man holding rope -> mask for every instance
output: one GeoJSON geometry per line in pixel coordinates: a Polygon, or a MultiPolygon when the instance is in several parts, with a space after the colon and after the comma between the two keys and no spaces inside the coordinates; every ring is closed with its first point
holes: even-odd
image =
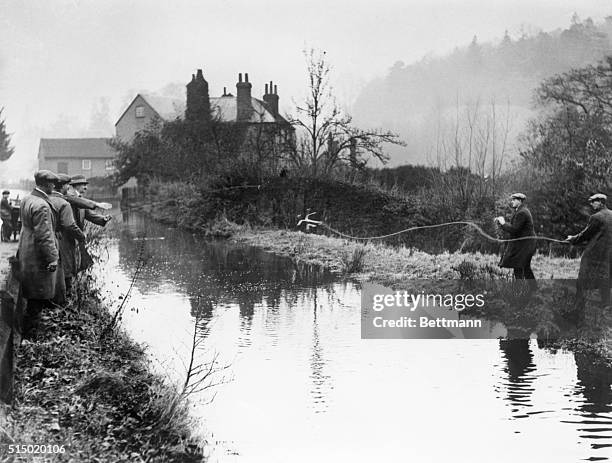
{"type": "MultiPolygon", "coordinates": [[[[535,277],[531,268],[531,261],[536,249],[536,240],[527,238],[508,242],[505,249],[499,265],[501,268],[513,268],[515,279],[523,279],[532,280],[529,285],[531,289],[535,289],[536,285],[535,281],[535,277]]],[[[508,224],[502,216],[495,219],[499,227],[508,234],[510,239],[525,238],[535,236],[534,226],[532,216],[529,210],[525,207],[524,203],[526,196],[521,193],[515,193],[511,195],[511,207],[515,210],[508,224]]]]}
{"type": "Polygon", "coordinates": [[[578,235],[568,235],[567,240],[571,245],[589,242],[582,255],[578,277],[575,309],[579,312],[580,316],[584,317],[585,295],[585,290],[598,288],[601,296],[601,306],[610,306],[610,289],[612,273],[612,212],[606,206],[607,196],[598,192],[589,198],[589,203],[594,212],[590,217],[587,226],[578,235]]]}

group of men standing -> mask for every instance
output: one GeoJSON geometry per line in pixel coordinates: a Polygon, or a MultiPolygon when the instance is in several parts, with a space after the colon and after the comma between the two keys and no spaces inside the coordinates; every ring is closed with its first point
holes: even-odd
{"type": "MultiPolygon", "coordinates": [[[[606,207],[607,196],[600,192],[591,196],[588,201],[593,213],[590,217],[587,226],[579,233],[575,235],[570,235],[565,239],[566,243],[574,245],[588,243],[582,255],[578,277],[575,308],[582,316],[586,300],[585,291],[589,289],[599,289],[602,307],[610,307],[610,292],[612,280],[612,211],[606,207]]],[[[510,197],[511,207],[515,210],[508,224],[503,217],[497,217],[495,220],[501,230],[507,233],[508,241],[500,262],[500,267],[513,268],[516,279],[528,279],[532,289],[536,288],[535,277],[531,268],[531,260],[536,250],[536,240],[528,237],[535,237],[533,217],[525,205],[526,196],[521,193],[515,193],[510,197]]]]}
{"type": "Polygon", "coordinates": [[[88,181],[83,175],[70,176],[63,174],[57,175],[49,170],[40,170],[34,176],[36,186],[30,195],[23,198],[20,210],[22,225],[17,254],[23,296],[28,300],[27,312],[30,325],[37,319],[44,308],[52,303],[63,304],[70,293],[77,273],[90,265],[85,245],[85,220],[89,221],[97,225],[105,226],[112,216],[95,213],[95,209],[110,209],[110,204],[94,202],[81,196],[87,188],[88,181]]]}

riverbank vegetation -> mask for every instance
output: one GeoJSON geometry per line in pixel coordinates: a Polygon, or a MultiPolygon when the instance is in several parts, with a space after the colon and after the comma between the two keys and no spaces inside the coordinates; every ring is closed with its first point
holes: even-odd
{"type": "Polygon", "coordinates": [[[20,444],[45,444],[63,446],[64,453],[40,455],[53,461],[130,462],[146,461],[169,462],[203,461],[202,448],[193,435],[193,422],[189,416],[188,403],[180,391],[150,371],[143,348],[135,343],[123,332],[115,326],[107,302],[102,299],[94,281],[89,276],[80,280],[77,297],[71,300],[67,306],[45,311],[41,323],[32,336],[22,342],[16,359],[15,400],[2,429],[2,442],[20,444]]]}

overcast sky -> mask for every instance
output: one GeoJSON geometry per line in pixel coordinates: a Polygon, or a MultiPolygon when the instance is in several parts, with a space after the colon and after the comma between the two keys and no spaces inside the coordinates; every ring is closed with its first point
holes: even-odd
{"type": "MultiPolygon", "coordinates": [[[[302,51],[306,46],[326,50],[333,67],[338,97],[349,105],[367,80],[382,75],[398,60],[409,63],[429,53],[443,54],[468,43],[475,34],[481,42],[502,38],[505,29],[515,38],[522,30],[549,30],[568,26],[573,13],[599,21],[612,13],[611,0],[196,0],[192,1],[170,0],[3,0],[0,15],[0,101],[9,130],[14,133],[16,153],[10,161],[0,164],[0,177],[30,176],[34,167],[41,130],[51,128],[62,117],[87,128],[94,103],[102,97],[108,98],[112,123],[116,122],[126,103],[139,90],[156,91],[173,82],[186,83],[197,68],[203,68],[212,96],[221,94],[224,86],[234,93],[238,72],[248,72],[255,96],[261,96],[265,82],[273,80],[277,83],[282,108],[289,111],[292,99],[302,96],[305,76],[302,51]]],[[[65,133],[51,133],[61,138],[65,133]]]]}

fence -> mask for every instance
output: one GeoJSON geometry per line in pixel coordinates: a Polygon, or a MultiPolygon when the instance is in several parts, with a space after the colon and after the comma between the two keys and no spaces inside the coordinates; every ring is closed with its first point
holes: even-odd
{"type": "Polygon", "coordinates": [[[14,385],[14,368],[15,348],[20,344],[23,324],[23,319],[25,311],[25,301],[21,296],[21,286],[15,275],[16,275],[15,268],[16,262],[15,258],[9,259],[10,267],[4,286],[0,291],[0,400],[5,403],[11,403],[13,399],[14,385]]]}

